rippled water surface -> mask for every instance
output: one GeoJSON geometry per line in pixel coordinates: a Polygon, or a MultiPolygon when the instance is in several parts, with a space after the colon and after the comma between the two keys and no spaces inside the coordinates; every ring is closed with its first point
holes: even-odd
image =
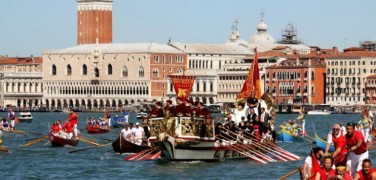
{"type": "MultiPolygon", "coordinates": [[[[171,162],[163,160],[127,162],[122,159],[128,155],[117,155],[112,152],[111,146],[92,149],[75,153],[67,153],[72,150],[88,147],[91,146],[80,141],[77,147],[71,147],[53,148],[46,140],[29,147],[21,147],[22,144],[26,143],[26,139],[34,138],[40,136],[29,134],[25,135],[14,133],[4,133],[2,145],[7,147],[12,151],[11,155],[0,152],[0,166],[1,168],[0,179],[68,179],[66,178],[84,179],[191,179],[276,179],[292,171],[302,165],[305,157],[308,155],[312,143],[308,142],[278,143],[281,147],[301,157],[300,161],[277,162],[261,165],[247,159],[241,160],[229,160],[218,162],[171,162]]],[[[352,121],[356,122],[360,119],[360,115],[329,115],[325,116],[315,115],[306,115],[306,127],[309,135],[314,136],[312,124],[315,124],[316,130],[321,137],[325,137],[329,129],[333,123],[342,121],[345,123],[352,121]]],[[[48,133],[49,128],[54,120],[66,120],[67,113],[33,113],[34,119],[31,124],[18,124],[17,129],[44,134],[48,133]]],[[[97,137],[101,137],[116,140],[120,129],[113,129],[114,132],[100,135],[88,135],[85,129],[81,133],[89,138],[94,139],[103,144],[109,143],[97,137]]],[[[102,113],[79,113],[79,128],[84,129],[87,117],[93,117],[97,118],[103,115],[102,113]]],[[[277,121],[278,125],[289,119],[295,119],[298,114],[277,114],[277,121]]],[[[371,160],[375,160],[376,155],[375,150],[371,150],[370,153],[371,160]]],[[[131,114],[131,122],[136,122],[135,114],[131,114]]],[[[298,179],[300,175],[296,174],[288,179],[298,179]]],[[[0,116],[6,117],[6,113],[0,113],[0,116]]]]}

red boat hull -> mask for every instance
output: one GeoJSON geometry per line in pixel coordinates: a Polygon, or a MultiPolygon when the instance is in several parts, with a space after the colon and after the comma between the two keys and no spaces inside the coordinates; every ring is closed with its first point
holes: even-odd
{"type": "Polygon", "coordinates": [[[107,129],[103,129],[95,128],[89,125],[87,125],[87,132],[91,134],[107,133],[110,131],[107,129]]]}
{"type": "Polygon", "coordinates": [[[57,147],[61,147],[66,145],[75,146],[78,144],[78,140],[66,139],[56,136],[54,136],[51,132],[49,138],[49,139],[52,146],[57,147]]]}

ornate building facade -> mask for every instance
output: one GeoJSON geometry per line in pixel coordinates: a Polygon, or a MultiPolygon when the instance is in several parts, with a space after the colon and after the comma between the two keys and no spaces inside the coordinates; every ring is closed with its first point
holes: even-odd
{"type": "Polygon", "coordinates": [[[14,57],[10,58],[6,57],[0,57],[0,107],[12,106],[16,106],[19,108],[36,108],[42,106],[42,99],[43,95],[42,90],[42,57],[14,57]]]}
{"type": "Polygon", "coordinates": [[[152,43],[138,43],[134,44],[100,44],[82,45],[60,50],[50,50],[42,52],[44,61],[43,65],[44,71],[43,70],[44,95],[43,100],[46,106],[57,109],[68,107],[75,107],[92,109],[108,107],[121,107],[129,104],[163,98],[167,90],[166,80],[164,78],[170,74],[180,72],[185,68],[186,60],[185,54],[167,45],[152,43]]]}

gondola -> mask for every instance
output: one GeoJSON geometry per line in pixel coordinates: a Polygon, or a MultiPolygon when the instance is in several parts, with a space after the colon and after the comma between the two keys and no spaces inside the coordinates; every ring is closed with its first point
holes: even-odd
{"type": "Polygon", "coordinates": [[[77,145],[79,140],[67,139],[56,136],[52,134],[52,131],[49,135],[49,139],[52,146],[55,147],[61,147],[66,145],[75,146],[77,145]]]}
{"type": "Polygon", "coordinates": [[[301,142],[305,140],[302,137],[291,134],[290,132],[284,129],[283,129],[277,133],[277,141],[288,142],[301,142]]]}
{"type": "MultiPolygon", "coordinates": [[[[318,133],[315,133],[316,145],[316,146],[321,148],[321,149],[325,150],[327,143],[326,141],[320,138],[317,134],[318,133]]],[[[334,152],[335,148],[334,149],[334,144],[332,143],[329,149],[329,152],[334,152]]]]}
{"type": "Polygon", "coordinates": [[[109,131],[109,129],[105,129],[95,128],[88,124],[87,127],[87,132],[91,134],[108,133],[109,131]]]}
{"type": "Polygon", "coordinates": [[[142,146],[133,143],[129,141],[128,141],[121,136],[117,138],[112,144],[113,149],[115,153],[137,153],[152,147],[145,145],[140,145],[142,146]],[[120,138],[120,137],[121,137],[121,141],[120,138]]]}

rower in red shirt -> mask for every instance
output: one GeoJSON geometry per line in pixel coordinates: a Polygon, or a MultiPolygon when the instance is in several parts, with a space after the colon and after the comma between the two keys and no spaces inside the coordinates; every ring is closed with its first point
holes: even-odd
{"type": "Polygon", "coordinates": [[[60,133],[60,126],[58,121],[54,121],[54,123],[51,129],[51,130],[53,134],[53,135],[58,136],[60,133]]]}
{"type": "Polygon", "coordinates": [[[62,128],[64,128],[62,129],[66,132],[64,133],[67,133],[67,139],[71,139],[73,135],[74,127],[74,126],[70,121],[66,121],[62,128]]]}
{"type": "Polygon", "coordinates": [[[327,180],[333,176],[335,176],[335,170],[333,169],[332,168],[334,161],[333,157],[329,156],[325,156],[327,157],[324,157],[324,164],[322,168],[316,174],[315,179],[318,180],[327,180]]]}
{"type": "Polygon", "coordinates": [[[348,153],[348,149],[346,147],[346,140],[345,135],[342,130],[341,132],[340,129],[340,125],[338,124],[334,124],[332,128],[332,133],[328,135],[327,141],[327,145],[325,150],[325,154],[327,154],[330,147],[331,143],[334,143],[335,150],[332,155],[336,160],[337,161],[334,162],[336,166],[342,165],[340,166],[346,166],[346,162],[347,158],[346,154],[348,153]],[[337,157],[341,157],[339,159],[335,158],[337,157]]]}
{"type": "Polygon", "coordinates": [[[351,176],[354,176],[357,171],[361,170],[362,166],[361,167],[362,163],[363,160],[368,158],[369,154],[367,149],[367,145],[364,141],[364,137],[360,131],[356,131],[355,128],[356,123],[351,122],[347,124],[346,128],[347,132],[346,136],[347,148],[351,150],[351,151],[348,155],[348,160],[351,160],[351,176]]]}
{"type": "Polygon", "coordinates": [[[371,160],[369,159],[364,159],[362,165],[362,169],[355,174],[354,179],[355,180],[375,180],[376,178],[376,170],[373,168],[372,167],[371,160]]]}
{"type": "Polygon", "coordinates": [[[70,108],[69,110],[68,121],[70,121],[71,125],[72,123],[73,129],[73,133],[75,137],[78,137],[78,131],[77,127],[78,121],[78,115],[73,111],[74,110],[70,108]]]}

